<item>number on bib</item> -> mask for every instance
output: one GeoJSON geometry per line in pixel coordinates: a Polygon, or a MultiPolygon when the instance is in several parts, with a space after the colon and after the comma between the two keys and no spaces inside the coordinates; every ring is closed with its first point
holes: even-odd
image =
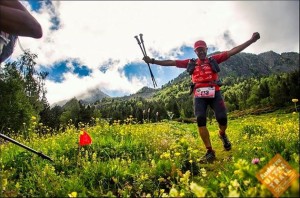
{"type": "Polygon", "coordinates": [[[202,88],[197,88],[194,93],[194,97],[199,98],[214,98],[215,96],[215,87],[200,87],[202,88]]]}

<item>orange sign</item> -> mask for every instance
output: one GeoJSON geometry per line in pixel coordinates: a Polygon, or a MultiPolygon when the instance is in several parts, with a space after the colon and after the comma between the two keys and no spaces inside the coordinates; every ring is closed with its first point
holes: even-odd
{"type": "Polygon", "coordinates": [[[274,196],[275,197],[279,197],[291,184],[298,176],[298,174],[284,159],[280,154],[276,154],[270,161],[270,162],[261,169],[256,175],[257,179],[262,183],[271,191],[274,196]]]}

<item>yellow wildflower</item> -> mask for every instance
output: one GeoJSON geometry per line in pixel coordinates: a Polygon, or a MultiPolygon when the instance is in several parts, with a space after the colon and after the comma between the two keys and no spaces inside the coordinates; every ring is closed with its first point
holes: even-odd
{"type": "Polygon", "coordinates": [[[236,188],[240,187],[240,185],[237,180],[236,178],[235,180],[231,181],[230,182],[231,185],[236,188]]]}
{"type": "Polygon", "coordinates": [[[201,168],[200,170],[203,177],[206,177],[207,176],[207,172],[206,172],[205,168],[201,168]]]}
{"type": "Polygon", "coordinates": [[[242,170],[236,170],[235,169],[234,174],[239,176],[239,178],[243,178],[244,176],[244,174],[242,170]]]}
{"type": "Polygon", "coordinates": [[[175,188],[171,188],[170,193],[169,191],[169,196],[172,197],[177,197],[178,196],[178,192],[175,188]]]}
{"type": "Polygon", "coordinates": [[[223,182],[222,182],[219,184],[220,188],[225,188],[227,185],[223,182]]]}
{"type": "Polygon", "coordinates": [[[67,195],[72,198],[74,197],[77,197],[77,192],[73,192],[67,195]]]}
{"type": "Polygon", "coordinates": [[[164,182],[165,180],[165,179],[161,177],[157,180],[160,182],[164,182]]]}
{"type": "Polygon", "coordinates": [[[243,182],[245,186],[248,186],[251,182],[251,180],[249,178],[248,180],[244,180],[243,182]]]}
{"type": "Polygon", "coordinates": [[[7,179],[3,179],[2,182],[2,190],[6,190],[5,189],[7,185],[8,184],[7,179]]]}
{"type": "Polygon", "coordinates": [[[193,182],[191,182],[190,187],[191,191],[198,197],[205,197],[207,190],[204,188],[200,186],[193,182]]]}
{"type": "Polygon", "coordinates": [[[198,153],[200,151],[196,150],[191,151],[194,153],[198,153]]]}
{"type": "Polygon", "coordinates": [[[164,189],[160,189],[160,194],[164,193],[165,190],[164,189]]]}
{"type": "Polygon", "coordinates": [[[240,197],[239,191],[238,193],[237,190],[230,190],[228,196],[229,197],[240,197]]]}
{"type": "Polygon", "coordinates": [[[15,186],[18,190],[21,186],[18,181],[15,186]]]}

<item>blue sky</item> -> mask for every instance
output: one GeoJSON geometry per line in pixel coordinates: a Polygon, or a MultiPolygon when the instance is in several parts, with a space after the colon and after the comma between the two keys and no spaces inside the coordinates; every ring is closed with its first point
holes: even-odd
{"type": "Polygon", "coordinates": [[[49,72],[49,75],[46,77],[50,80],[61,83],[64,81],[64,73],[71,72],[75,74],[79,77],[81,78],[90,75],[91,71],[88,67],[79,63],[78,60],[74,59],[75,60],[66,60],[53,64],[52,68],[46,67],[41,66],[40,70],[44,71],[49,72]],[[69,64],[73,66],[72,67],[68,67],[69,64]]]}
{"type": "MultiPolygon", "coordinates": [[[[193,51],[194,42],[201,39],[207,42],[209,49],[209,53],[227,50],[250,39],[252,33],[258,31],[261,35],[261,39],[243,51],[256,54],[272,50],[278,53],[293,51],[299,52],[299,1],[118,1],[42,1],[31,0],[22,2],[43,27],[43,36],[40,40],[24,37],[20,38],[21,46],[38,55],[37,68],[42,71],[48,71],[49,75],[46,81],[47,97],[50,104],[85,93],[89,89],[99,89],[111,96],[121,96],[133,94],[144,86],[153,87],[149,71],[146,64],[142,60],[143,56],[134,36],[143,33],[147,54],[156,59],[184,59],[196,57],[193,51]]],[[[185,70],[172,67],[166,67],[150,65],[159,88],[182,73],[185,70]]],[[[17,58],[23,51],[17,46],[11,59],[17,58]]]]}
{"type": "Polygon", "coordinates": [[[30,6],[33,11],[37,11],[42,7],[42,3],[43,1],[32,0],[28,0],[28,1],[30,4],[30,6]]]}

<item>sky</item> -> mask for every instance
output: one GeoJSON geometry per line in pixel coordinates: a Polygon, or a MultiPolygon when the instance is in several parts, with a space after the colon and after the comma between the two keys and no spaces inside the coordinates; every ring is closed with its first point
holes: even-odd
{"type": "MultiPolygon", "coordinates": [[[[142,59],[143,54],[134,36],[143,34],[147,55],[156,59],[182,59],[195,58],[193,47],[194,42],[198,40],[205,40],[209,49],[208,53],[228,50],[250,39],[254,32],[259,32],[261,36],[259,40],[248,47],[243,52],[257,54],[269,51],[273,51],[280,54],[284,52],[299,52],[299,1],[52,1],[48,0],[42,1],[30,0],[21,2],[40,23],[43,30],[43,37],[39,39],[24,37],[19,38],[21,46],[17,45],[13,54],[8,61],[15,60],[23,53],[21,47],[38,55],[36,69],[49,72],[45,85],[47,90],[47,98],[50,105],[60,101],[73,98],[92,89],[98,89],[112,97],[129,95],[135,93],[144,86],[153,87],[148,67],[142,59]]],[[[157,84],[159,88],[186,70],[173,67],[163,67],[156,65],[150,65],[157,84]]]]}

